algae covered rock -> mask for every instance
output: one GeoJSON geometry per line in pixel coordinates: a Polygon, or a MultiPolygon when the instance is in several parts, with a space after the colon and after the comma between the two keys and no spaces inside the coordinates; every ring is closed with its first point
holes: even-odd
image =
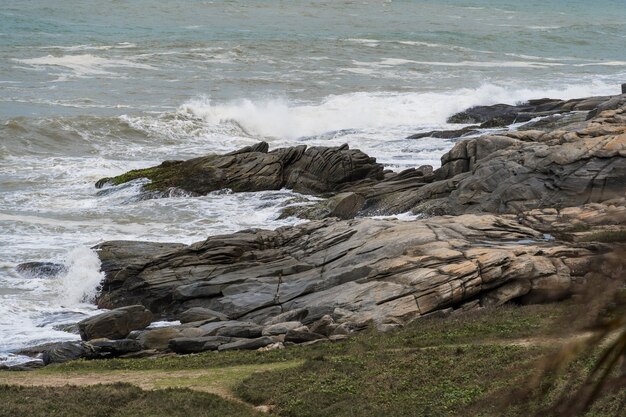
{"type": "Polygon", "coordinates": [[[117,185],[141,178],[148,178],[151,182],[143,186],[145,190],[165,192],[171,189],[178,189],[197,195],[202,195],[221,189],[230,189],[235,192],[274,190],[288,188],[301,193],[312,194],[335,191],[343,185],[366,179],[381,179],[383,168],[375,159],[358,150],[352,150],[346,145],[338,147],[308,147],[304,145],[269,151],[267,142],[262,142],[254,146],[247,147],[225,155],[209,155],[185,161],[167,161],[156,167],[130,171],[117,177],[103,178],[96,183],[96,187],[100,188],[107,184],[117,185]]]}

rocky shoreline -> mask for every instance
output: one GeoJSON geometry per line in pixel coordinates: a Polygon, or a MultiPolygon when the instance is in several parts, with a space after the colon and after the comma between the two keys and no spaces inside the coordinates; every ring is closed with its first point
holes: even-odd
{"type": "Polygon", "coordinates": [[[455,314],[510,303],[528,304],[558,301],[576,295],[590,280],[611,280],[613,272],[603,266],[615,248],[626,243],[626,95],[564,101],[543,99],[516,106],[497,105],[471,108],[450,118],[450,123],[481,123],[448,132],[427,132],[429,137],[460,137],[470,133],[442,157],[442,168],[420,167],[396,173],[384,169],[374,158],[348,147],[295,147],[271,150],[265,142],[224,155],[209,155],[187,161],[174,161],[98,181],[101,192],[144,177],[151,181],[144,185],[144,198],[161,198],[174,194],[199,195],[229,187],[233,192],[287,189],[324,198],[315,204],[286,208],[282,215],[311,219],[307,224],[270,230],[253,229],[209,238],[191,245],[121,241],[106,242],[96,247],[105,277],[97,303],[110,311],[78,323],[82,342],[59,343],[28,351],[46,365],[78,358],[137,357],[175,353],[184,354],[211,350],[276,349],[291,345],[343,340],[352,333],[369,327],[388,332],[422,316],[455,314]],[[408,212],[419,216],[411,220],[369,218],[408,212]],[[145,328],[159,320],[179,320],[181,324],[160,328],[145,328]],[[500,129],[477,137],[479,129],[500,129]]]}

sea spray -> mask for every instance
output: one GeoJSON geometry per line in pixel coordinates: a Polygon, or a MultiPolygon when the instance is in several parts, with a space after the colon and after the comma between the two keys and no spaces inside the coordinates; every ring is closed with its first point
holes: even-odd
{"type": "Polygon", "coordinates": [[[59,288],[58,301],[65,307],[81,304],[94,302],[98,288],[105,275],[100,271],[101,264],[100,260],[94,251],[85,247],[77,247],[69,252],[66,261],[67,272],[59,277],[59,288]]]}
{"type": "MultiPolygon", "coordinates": [[[[566,99],[605,94],[615,94],[616,86],[598,82],[551,89],[514,88],[488,84],[475,88],[464,88],[445,92],[391,93],[362,92],[328,96],[319,102],[309,103],[291,101],[286,99],[255,100],[247,99],[218,102],[204,96],[187,101],[178,108],[178,115],[191,116],[202,120],[210,126],[233,124],[240,127],[245,135],[293,140],[298,138],[318,136],[330,132],[348,129],[373,129],[383,132],[401,127],[417,129],[423,126],[444,127],[448,117],[471,106],[501,103],[513,104],[540,97],[545,97],[566,99]]],[[[198,133],[205,134],[207,130],[195,129],[198,133]]],[[[191,133],[188,125],[184,125],[187,134],[191,133]]]]}

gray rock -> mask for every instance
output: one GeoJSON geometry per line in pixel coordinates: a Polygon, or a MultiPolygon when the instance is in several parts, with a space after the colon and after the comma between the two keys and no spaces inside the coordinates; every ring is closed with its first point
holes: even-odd
{"type": "Polygon", "coordinates": [[[514,123],[526,122],[534,118],[572,111],[585,111],[592,110],[602,103],[613,98],[610,96],[598,97],[568,100],[559,100],[547,99],[531,100],[526,103],[518,105],[513,105],[499,104],[487,106],[476,106],[451,116],[448,120],[449,123],[481,123],[481,127],[485,128],[502,127],[514,123]]]}
{"type": "Polygon", "coordinates": [[[333,319],[330,315],[325,315],[320,319],[310,325],[310,330],[311,332],[320,334],[328,337],[332,334],[334,330],[337,326],[333,319]]]}
{"type": "MultiPolygon", "coordinates": [[[[258,321],[266,326],[287,321],[297,321],[312,326],[327,314],[338,323],[346,322],[368,324],[402,324],[431,312],[455,306],[480,297],[509,282],[523,279],[531,282],[558,273],[553,264],[558,259],[588,258],[590,251],[544,240],[544,233],[520,225],[516,216],[463,215],[435,217],[407,222],[389,219],[324,220],[272,231],[249,230],[229,235],[213,237],[169,256],[152,261],[131,279],[106,295],[109,300],[142,301],[160,308],[159,314],[167,315],[182,308],[175,299],[159,303],[161,293],[172,293],[181,282],[173,277],[186,276],[186,282],[209,282],[225,286],[222,295],[210,299],[211,309],[231,317],[244,317],[254,312],[258,321]],[[211,277],[195,271],[207,269],[215,271],[211,277]],[[268,316],[258,315],[263,310],[268,316]]],[[[223,336],[253,337],[263,334],[260,325],[234,320],[194,324],[193,336],[223,336]]],[[[320,322],[330,327],[324,333],[337,334],[328,317],[320,322]]],[[[561,273],[565,280],[571,280],[571,274],[564,269],[561,273]]],[[[551,293],[535,288],[549,297],[551,293]]]]}
{"type": "Polygon", "coordinates": [[[28,262],[19,264],[16,268],[17,272],[21,274],[22,276],[32,278],[53,278],[67,271],[67,269],[64,265],[50,262],[28,262]]]}
{"type": "Polygon", "coordinates": [[[450,130],[428,131],[429,132],[418,133],[408,136],[407,139],[437,138],[447,139],[458,138],[466,136],[473,135],[479,133],[480,126],[473,125],[475,126],[470,126],[460,129],[450,130]]]}
{"type": "Polygon", "coordinates": [[[82,358],[88,358],[94,356],[93,348],[88,344],[84,342],[63,342],[50,347],[43,352],[42,359],[44,364],[46,365],[58,363],[62,363],[82,358]]]}
{"type": "Polygon", "coordinates": [[[37,360],[33,360],[26,362],[22,363],[13,365],[0,364],[0,371],[15,371],[19,372],[28,371],[33,371],[41,368],[45,366],[42,360],[35,359],[37,360]]]}
{"type": "Polygon", "coordinates": [[[78,323],[81,339],[88,340],[101,338],[116,339],[123,339],[133,330],[138,330],[146,327],[153,321],[153,314],[142,305],[134,305],[116,309],[86,319],[78,323]]]}
{"type": "MultiPolygon", "coordinates": [[[[210,297],[215,296],[221,295],[222,286],[218,285],[212,285],[208,283],[195,283],[191,284],[178,286],[173,294],[174,299],[179,300],[184,300],[196,298],[210,297]]],[[[208,308],[203,310],[209,310],[208,308]]]]}
{"type": "Polygon", "coordinates": [[[267,336],[284,335],[289,331],[298,328],[302,327],[302,323],[298,321],[293,321],[289,322],[285,322],[268,325],[263,328],[262,335],[267,336]]]}
{"type": "Polygon", "coordinates": [[[531,281],[521,279],[506,283],[502,286],[497,288],[483,296],[480,303],[483,306],[487,307],[498,306],[506,303],[511,300],[517,299],[529,293],[531,289],[531,281]]]}
{"type": "Polygon", "coordinates": [[[308,310],[305,308],[298,309],[294,309],[275,315],[269,317],[261,323],[267,325],[272,325],[277,324],[294,321],[297,322],[301,322],[301,320],[305,319],[308,314],[308,310]]]}
{"type": "Polygon", "coordinates": [[[182,354],[196,353],[206,351],[217,350],[220,345],[233,342],[234,338],[219,336],[209,336],[207,337],[194,337],[196,338],[181,337],[170,340],[168,348],[177,353],[182,354]]]}
{"type": "Polygon", "coordinates": [[[89,342],[97,356],[106,357],[114,357],[142,350],[142,347],[138,341],[129,339],[114,340],[106,339],[96,339],[89,342]]]}
{"type": "Polygon", "coordinates": [[[149,330],[145,330],[138,336],[137,341],[143,349],[152,349],[163,350],[167,349],[170,340],[180,336],[182,331],[178,328],[172,327],[165,327],[149,330]]]}
{"type": "Polygon", "coordinates": [[[205,308],[199,307],[193,307],[177,315],[178,320],[182,323],[188,323],[200,321],[225,321],[229,318],[225,315],[216,311],[205,308]]]}
{"type": "Polygon", "coordinates": [[[254,323],[248,323],[242,322],[239,323],[223,327],[217,330],[215,334],[219,336],[242,338],[259,338],[262,334],[263,327],[254,323]]]}
{"type": "Polygon", "coordinates": [[[147,192],[164,191],[173,188],[182,190],[195,194],[206,194],[213,191],[228,188],[235,192],[273,190],[288,188],[301,193],[318,193],[334,191],[343,185],[370,178],[375,179],[382,179],[383,166],[359,150],[350,150],[348,145],[337,147],[308,147],[304,145],[278,149],[268,152],[268,143],[262,142],[253,147],[249,147],[224,155],[210,155],[185,161],[167,161],[159,166],[141,170],[131,171],[118,177],[101,179],[95,186],[101,187],[105,184],[121,184],[140,178],[147,178],[152,181],[144,187],[147,192]]]}
{"type": "Polygon", "coordinates": [[[343,192],[315,204],[309,205],[304,205],[290,206],[282,210],[279,219],[295,216],[303,219],[318,220],[330,217],[336,217],[342,219],[347,219],[354,218],[364,206],[366,200],[364,196],[360,194],[352,192],[343,192]]]}
{"type": "Polygon", "coordinates": [[[285,342],[289,342],[298,344],[303,343],[309,342],[320,339],[325,339],[326,337],[320,334],[310,332],[310,331],[291,330],[286,333],[285,338],[285,342]]]}
{"type": "Polygon", "coordinates": [[[274,343],[273,339],[269,337],[260,337],[253,339],[244,339],[238,340],[233,342],[220,345],[218,348],[219,351],[238,350],[255,350],[270,345],[274,343]]]}

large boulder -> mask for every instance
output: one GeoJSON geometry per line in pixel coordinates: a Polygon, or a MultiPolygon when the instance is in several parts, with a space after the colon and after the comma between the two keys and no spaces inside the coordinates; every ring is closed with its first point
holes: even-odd
{"type": "Polygon", "coordinates": [[[308,147],[304,145],[270,151],[267,142],[262,142],[254,146],[250,146],[225,155],[209,155],[185,161],[167,161],[156,167],[131,171],[119,176],[100,180],[95,186],[101,187],[107,184],[119,185],[140,178],[148,178],[151,182],[143,187],[148,191],[157,192],[167,192],[172,189],[179,189],[197,195],[203,195],[213,191],[228,188],[235,192],[273,190],[288,188],[301,193],[312,194],[335,191],[342,186],[367,179],[382,180],[383,166],[361,151],[349,149],[348,145],[337,147],[308,147]]]}
{"type": "Polygon", "coordinates": [[[153,319],[152,313],[142,305],[133,305],[123,307],[94,316],[88,318],[78,323],[81,339],[87,340],[103,338],[112,339],[124,339],[131,331],[136,330],[143,329],[149,325],[153,319]]]}
{"type": "MultiPolygon", "coordinates": [[[[590,120],[586,121],[577,113],[551,116],[548,121],[537,121],[520,131],[513,130],[462,140],[441,158],[442,167],[434,172],[434,177],[387,173],[384,180],[355,187],[350,190],[363,195],[365,200],[359,214],[364,215],[396,214],[408,211],[431,214],[455,214],[483,212],[496,213],[514,213],[539,208],[570,207],[592,202],[601,202],[623,195],[626,181],[625,135],[626,131],[626,95],[607,98],[595,98],[557,103],[539,100],[530,105],[536,108],[552,108],[561,111],[597,109],[589,114],[590,120]]],[[[494,106],[498,109],[512,108],[519,110],[516,106],[494,106]]],[[[479,112],[492,110],[474,109],[479,112]]]]}

